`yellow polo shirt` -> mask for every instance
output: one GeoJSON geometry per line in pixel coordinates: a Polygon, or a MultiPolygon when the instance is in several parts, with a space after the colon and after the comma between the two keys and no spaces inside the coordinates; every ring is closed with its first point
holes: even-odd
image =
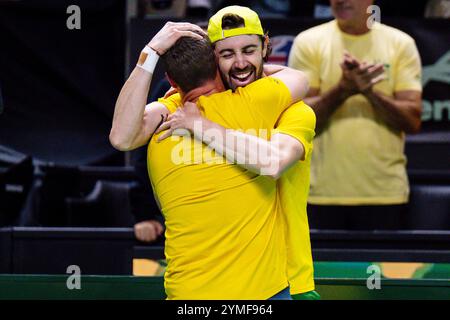
{"type": "Polygon", "coordinates": [[[291,294],[295,294],[304,293],[315,289],[314,280],[313,264],[310,239],[310,234],[307,213],[307,202],[310,184],[310,166],[313,147],[313,140],[315,133],[315,129],[316,119],[314,111],[302,101],[291,106],[281,115],[274,131],[292,136],[301,142],[305,150],[305,155],[304,160],[297,162],[284,172],[278,181],[277,186],[284,222],[287,253],[287,272],[289,280],[291,294]]]}
{"type": "MultiPolygon", "coordinates": [[[[281,133],[289,135],[300,141],[305,149],[305,158],[291,166],[280,178],[277,182],[277,192],[282,211],[281,220],[283,224],[287,253],[287,262],[286,271],[288,276],[291,294],[297,294],[307,292],[315,289],[314,282],[313,262],[312,258],[309,227],[306,208],[309,189],[311,155],[312,155],[312,143],[315,133],[315,127],[316,119],[313,110],[302,101],[292,105],[281,114],[275,126],[277,128],[271,133],[281,133]]],[[[202,107],[209,111],[205,116],[214,121],[211,117],[220,118],[235,117],[240,115],[240,111],[231,111],[237,114],[231,114],[223,105],[221,109],[210,110],[206,104],[202,107]]],[[[178,94],[165,99],[160,99],[159,102],[163,103],[172,111],[181,105],[181,99],[178,94]]],[[[250,108],[258,109],[261,105],[255,104],[250,108]]],[[[227,128],[238,129],[235,125],[227,128]]]]}
{"type": "MultiPolygon", "coordinates": [[[[287,286],[286,265],[286,250],[275,181],[267,177],[254,174],[215,155],[207,146],[188,137],[173,137],[158,143],[156,134],[150,142],[148,152],[148,167],[150,179],[166,222],[166,237],[165,252],[168,264],[165,276],[165,288],[168,299],[267,299],[287,286]]],[[[225,127],[247,130],[255,128],[269,130],[273,128],[280,114],[289,106],[291,98],[288,88],[278,80],[270,77],[253,83],[244,88],[237,89],[235,93],[228,91],[200,98],[198,102],[204,115],[209,119],[225,127]]],[[[172,113],[176,110],[176,104],[165,104],[172,113]]]]}
{"type": "MultiPolygon", "coordinates": [[[[360,93],[349,98],[333,113],[324,129],[314,140],[314,150],[311,163],[311,187],[309,199],[310,204],[335,205],[399,204],[408,202],[409,186],[406,171],[406,158],[404,154],[405,134],[386,125],[369,101],[360,93]]],[[[392,98],[395,92],[407,90],[421,90],[421,61],[414,41],[409,35],[391,27],[376,22],[370,31],[364,35],[356,36],[343,33],[339,28],[335,19],[300,33],[295,39],[289,58],[289,66],[304,71],[309,77],[310,87],[319,89],[323,93],[339,82],[342,72],[340,66],[345,49],[361,61],[384,63],[387,79],[375,85],[374,89],[392,98]]]]}

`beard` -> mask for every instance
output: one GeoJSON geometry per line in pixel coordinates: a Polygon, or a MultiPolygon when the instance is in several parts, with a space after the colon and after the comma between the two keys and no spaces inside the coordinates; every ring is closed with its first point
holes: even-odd
{"type": "Polygon", "coordinates": [[[220,74],[223,82],[227,88],[234,91],[239,87],[244,87],[249,84],[261,78],[263,73],[263,63],[258,68],[253,65],[249,65],[243,69],[236,68],[232,68],[226,76],[221,71],[220,74]]]}

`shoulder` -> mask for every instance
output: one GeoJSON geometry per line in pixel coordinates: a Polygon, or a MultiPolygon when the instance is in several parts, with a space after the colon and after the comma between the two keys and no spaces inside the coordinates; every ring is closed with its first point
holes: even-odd
{"type": "Polygon", "coordinates": [[[247,90],[252,88],[263,87],[269,85],[274,85],[272,84],[279,85],[284,83],[280,80],[274,77],[270,76],[265,76],[249,84],[245,87],[237,88],[237,90],[247,90]]]}
{"type": "Polygon", "coordinates": [[[307,126],[315,129],[316,117],[315,113],[311,107],[307,105],[304,101],[300,101],[287,108],[279,118],[278,126],[290,125],[291,123],[295,123],[302,126],[307,126]]]}
{"type": "Polygon", "coordinates": [[[145,115],[150,115],[156,113],[162,113],[164,114],[173,112],[167,105],[159,102],[151,102],[145,106],[145,115]]]}
{"type": "Polygon", "coordinates": [[[244,87],[237,88],[233,95],[244,95],[250,92],[253,93],[256,91],[263,93],[267,93],[267,91],[272,92],[278,89],[284,89],[288,90],[287,86],[279,79],[270,76],[266,76],[255,81],[251,83],[244,87]]]}
{"type": "Polygon", "coordinates": [[[395,45],[402,45],[413,44],[416,42],[415,41],[410,35],[403,31],[393,27],[380,23],[378,23],[374,29],[374,33],[375,32],[384,38],[394,42],[395,45]]]}
{"type": "Polygon", "coordinates": [[[177,93],[165,98],[160,98],[158,99],[158,103],[164,105],[171,113],[175,112],[178,107],[181,106],[182,102],[182,101],[181,97],[179,93],[177,93]]]}
{"type": "Polygon", "coordinates": [[[206,104],[218,102],[223,102],[224,104],[227,100],[228,102],[229,97],[233,95],[233,94],[230,88],[229,90],[202,96],[199,97],[199,102],[202,106],[206,104]]]}

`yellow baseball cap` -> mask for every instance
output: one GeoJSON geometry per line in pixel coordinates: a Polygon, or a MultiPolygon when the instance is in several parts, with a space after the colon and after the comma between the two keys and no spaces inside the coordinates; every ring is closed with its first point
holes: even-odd
{"type": "Polygon", "coordinates": [[[257,13],[247,7],[239,6],[234,5],[226,7],[220,10],[214,15],[210,18],[208,26],[208,35],[212,44],[220,40],[230,37],[241,35],[249,34],[264,35],[263,29],[259,18],[257,13]],[[244,27],[237,28],[226,30],[222,30],[222,18],[227,14],[232,14],[240,16],[244,21],[244,27]]]}

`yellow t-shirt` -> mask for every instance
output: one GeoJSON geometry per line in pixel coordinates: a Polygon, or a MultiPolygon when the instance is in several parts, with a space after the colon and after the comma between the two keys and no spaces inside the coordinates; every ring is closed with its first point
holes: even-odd
{"type": "MultiPolygon", "coordinates": [[[[316,119],[313,110],[302,101],[291,105],[280,117],[272,133],[281,133],[290,135],[300,141],[305,149],[305,159],[296,163],[285,172],[277,182],[277,190],[282,210],[281,220],[285,229],[285,236],[287,252],[287,272],[291,294],[296,294],[314,290],[313,262],[312,258],[308,220],[306,209],[309,187],[311,154],[316,119]]],[[[180,95],[174,95],[167,99],[162,99],[158,101],[165,104],[172,113],[181,103],[180,95]]],[[[236,117],[240,113],[232,114],[228,113],[223,114],[225,105],[216,110],[209,110],[207,104],[203,107],[209,111],[205,116],[210,117],[218,111],[220,117],[236,117]]],[[[256,109],[260,106],[256,104],[251,107],[256,109]]],[[[238,127],[228,127],[234,129],[238,127]]]]}
{"type": "MultiPolygon", "coordinates": [[[[190,138],[172,137],[157,144],[155,135],[150,142],[148,152],[148,167],[150,179],[166,222],[166,237],[165,252],[168,264],[165,276],[165,288],[168,299],[267,299],[287,286],[286,267],[286,250],[275,181],[265,176],[260,176],[227,162],[201,143],[190,138]]],[[[274,78],[264,78],[234,92],[228,91],[200,98],[198,102],[204,116],[225,127],[247,130],[256,128],[270,130],[284,109],[289,106],[291,98],[286,86],[274,78]]],[[[172,113],[177,107],[169,103],[167,107],[172,113]]]]}
{"type": "MultiPolygon", "coordinates": [[[[335,205],[393,204],[407,203],[409,188],[406,171],[406,158],[404,154],[404,133],[387,126],[364,96],[360,94],[349,98],[333,113],[324,129],[314,140],[314,150],[311,163],[311,188],[308,202],[312,204],[335,205]]],[[[321,92],[325,92],[338,83],[342,73],[340,65],[345,50],[363,61],[384,63],[387,79],[375,85],[374,89],[392,97],[396,91],[411,90],[421,90],[421,67],[420,58],[414,41],[409,35],[386,25],[375,23],[368,33],[358,36],[350,35],[340,31],[337,22],[333,20],[300,33],[295,39],[289,58],[289,66],[302,70],[307,74],[312,88],[319,88],[321,92]]]]}
{"type": "Polygon", "coordinates": [[[302,101],[292,105],[281,115],[274,131],[292,136],[301,142],[305,150],[305,155],[304,160],[299,161],[290,167],[280,178],[277,183],[277,187],[282,211],[282,216],[286,230],[285,235],[287,251],[287,272],[289,280],[291,294],[297,294],[314,290],[314,277],[309,228],[306,208],[310,183],[310,165],[312,153],[312,143],[315,133],[315,127],[316,119],[314,111],[302,101]]]}

